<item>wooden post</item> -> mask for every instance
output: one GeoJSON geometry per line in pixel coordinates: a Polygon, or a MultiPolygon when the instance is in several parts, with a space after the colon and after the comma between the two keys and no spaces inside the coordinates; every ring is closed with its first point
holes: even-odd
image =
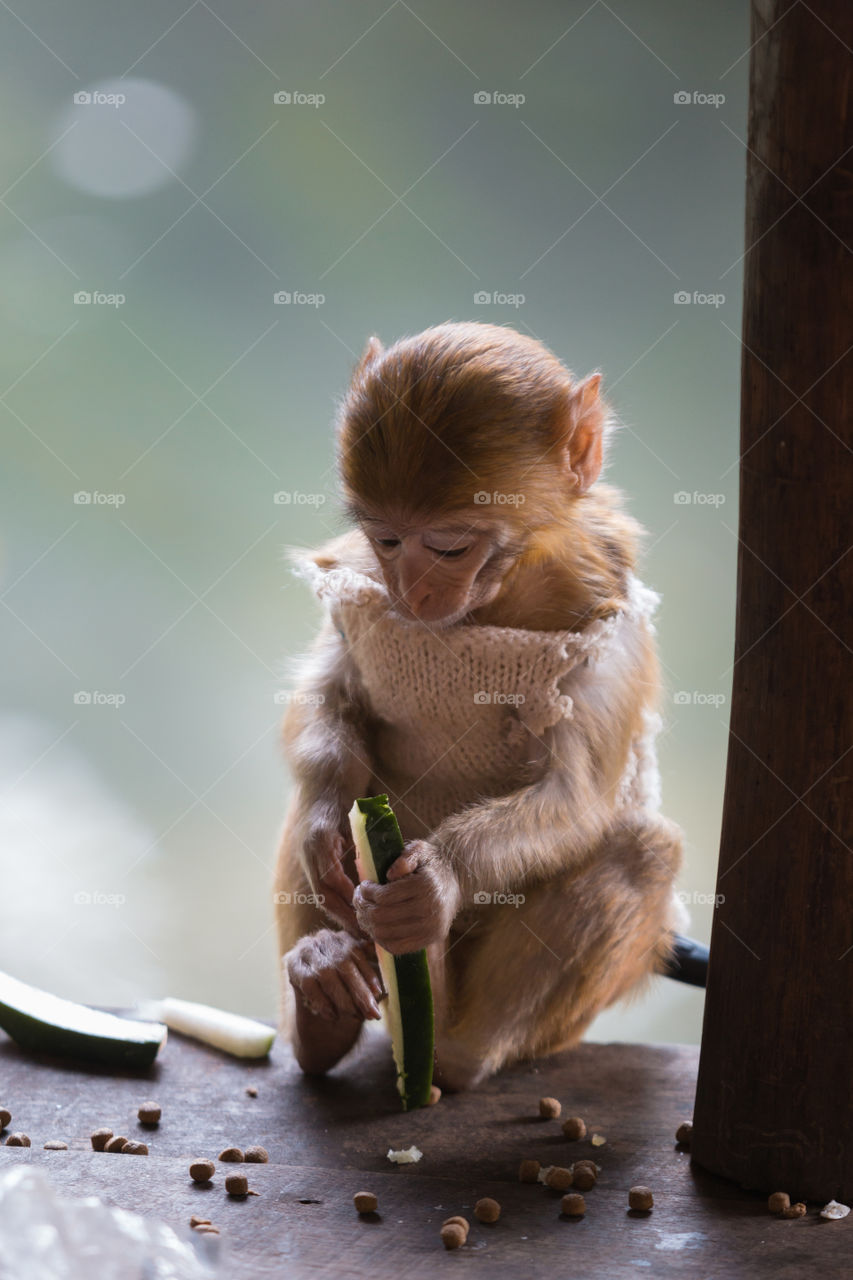
{"type": "Polygon", "coordinates": [[[715,914],[691,1154],[698,1164],[752,1189],[788,1191],[793,1198],[853,1202],[853,551],[853,193],[852,156],[853,8],[848,0],[813,0],[808,7],[790,0],[757,0],[753,3],[747,171],[737,618],[729,748],[717,890],[726,898],[715,914]]]}

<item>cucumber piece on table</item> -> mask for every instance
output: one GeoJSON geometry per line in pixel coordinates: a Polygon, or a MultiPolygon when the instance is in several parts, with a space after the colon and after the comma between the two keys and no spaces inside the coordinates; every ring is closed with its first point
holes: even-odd
{"type": "Polygon", "coordinates": [[[158,1023],[126,1019],[67,1000],[28,985],[4,973],[0,973],[0,1026],[22,1049],[122,1067],[145,1068],[151,1065],[167,1037],[167,1027],[158,1023]]]}
{"type": "MultiPolygon", "coordinates": [[[[397,1086],[405,1110],[425,1105],[429,1102],[434,1062],[434,1013],[426,950],[396,956],[377,946],[377,956],[388,996],[384,1004],[384,1017],[392,1042],[393,1054],[398,1073],[397,1086]]],[[[386,883],[388,869],[405,848],[397,821],[385,795],[356,800],[348,816],[361,870],[366,877],[380,884],[386,883]]]]}
{"type": "Polygon", "coordinates": [[[268,1054],[276,1035],[276,1031],[265,1024],[250,1018],[203,1004],[168,997],[153,1004],[158,1016],[171,1029],[199,1040],[240,1058],[260,1058],[268,1054]]]}

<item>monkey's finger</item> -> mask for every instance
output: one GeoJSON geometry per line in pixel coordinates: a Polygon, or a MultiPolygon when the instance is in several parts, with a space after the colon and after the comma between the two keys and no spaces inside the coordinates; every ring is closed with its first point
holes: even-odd
{"type": "Polygon", "coordinates": [[[297,996],[310,1013],[328,1020],[334,1020],[337,1015],[334,1006],[324,993],[316,977],[312,976],[305,979],[301,986],[296,988],[297,996]]]}
{"type": "Polygon", "coordinates": [[[383,988],[373,962],[367,954],[364,948],[360,946],[353,948],[352,954],[353,960],[358,967],[360,972],[364,977],[374,996],[378,997],[383,994],[383,988]]]}
{"type": "Polygon", "coordinates": [[[347,902],[351,901],[355,886],[338,861],[334,861],[321,870],[320,877],[320,882],[323,887],[327,887],[335,892],[347,902]]]}
{"type": "Polygon", "coordinates": [[[396,882],[379,885],[372,882],[362,882],[358,891],[363,901],[371,905],[405,902],[423,894],[423,883],[410,876],[405,876],[396,882]]]}
{"type": "Polygon", "coordinates": [[[366,981],[353,962],[342,969],[340,975],[348,989],[350,995],[362,1016],[367,1019],[377,1019],[381,1017],[381,1013],[366,981]]]}
{"type": "Polygon", "coordinates": [[[420,864],[420,859],[416,851],[402,853],[392,864],[387,873],[387,881],[392,882],[398,880],[413,873],[420,864]]]}
{"type": "Polygon", "coordinates": [[[346,984],[339,973],[333,969],[323,971],[321,982],[324,992],[331,1001],[339,1015],[347,1015],[361,1018],[362,1015],[346,984]]]}

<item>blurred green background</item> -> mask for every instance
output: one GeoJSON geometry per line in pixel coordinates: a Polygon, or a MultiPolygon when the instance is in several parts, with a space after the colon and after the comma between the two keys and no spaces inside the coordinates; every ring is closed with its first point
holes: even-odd
{"type": "MultiPolygon", "coordinates": [[[[269,1017],[278,1003],[270,876],[289,786],[277,738],[289,663],[316,631],[320,610],[284,564],[285,546],[318,543],[342,528],[335,504],[330,425],[336,400],[369,333],[388,340],[450,318],[509,324],[542,339],[580,375],[599,367],[622,423],[607,472],[650,532],[641,577],[663,594],[658,631],[667,684],[660,752],[665,811],[685,828],[683,887],[695,937],[709,938],[724,777],[736,565],[738,380],[748,17],[745,3],[465,3],[178,3],[33,0],[0,9],[3,54],[0,207],[2,454],[0,804],[3,916],[0,967],[72,998],[115,1005],[164,992],[269,1017]]],[[[702,994],[660,978],[649,997],[601,1016],[592,1038],[697,1041],[701,1028],[702,994]]]]}

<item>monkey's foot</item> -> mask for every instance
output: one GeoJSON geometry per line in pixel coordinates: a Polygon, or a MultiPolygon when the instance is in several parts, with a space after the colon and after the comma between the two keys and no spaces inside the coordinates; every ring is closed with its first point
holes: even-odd
{"type": "Polygon", "coordinates": [[[458,1042],[444,1037],[436,1042],[433,1080],[444,1092],[453,1093],[476,1087],[491,1073],[488,1066],[458,1042]]]}

